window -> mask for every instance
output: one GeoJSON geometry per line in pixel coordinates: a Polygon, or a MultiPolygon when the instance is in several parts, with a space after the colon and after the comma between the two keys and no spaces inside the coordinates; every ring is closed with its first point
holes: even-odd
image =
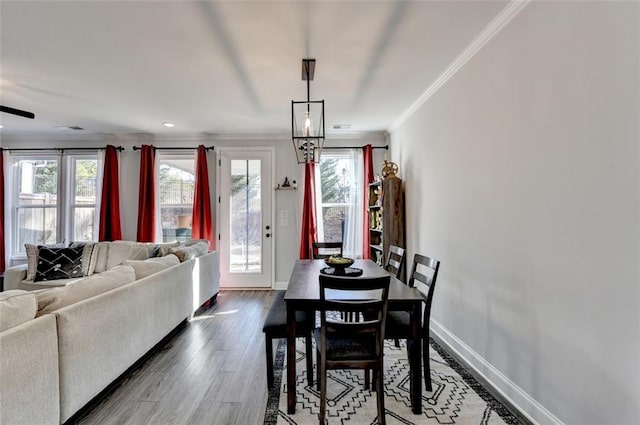
{"type": "Polygon", "coordinates": [[[72,179],[70,179],[71,191],[70,189],[71,197],[69,209],[71,241],[82,241],[97,240],[97,220],[96,216],[98,164],[98,160],[94,157],[93,159],[89,158],[70,158],[71,173],[72,179]]]}
{"type": "Polygon", "coordinates": [[[318,240],[324,242],[343,241],[343,255],[358,258],[362,257],[363,190],[363,167],[362,152],[358,150],[323,150],[319,165],[316,169],[316,175],[317,210],[317,230],[318,240]]]}
{"type": "Polygon", "coordinates": [[[97,187],[99,164],[98,155],[94,154],[78,156],[74,155],[25,155],[11,156],[14,171],[12,185],[14,194],[13,198],[14,212],[11,230],[13,234],[10,251],[13,255],[25,253],[24,243],[49,244],[61,242],[97,240],[97,187]]]}
{"type": "Polygon", "coordinates": [[[187,155],[159,155],[159,202],[163,242],[179,240],[183,241],[191,238],[191,227],[195,182],[195,161],[193,154],[187,155]]]}
{"type": "Polygon", "coordinates": [[[17,159],[14,163],[17,198],[15,212],[15,229],[16,243],[12,252],[19,253],[25,253],[24,243],[50,244],[58,242],[58,196],[59,160],[54,157],[42,157],[30,159],[32,158],[17,159]]]}

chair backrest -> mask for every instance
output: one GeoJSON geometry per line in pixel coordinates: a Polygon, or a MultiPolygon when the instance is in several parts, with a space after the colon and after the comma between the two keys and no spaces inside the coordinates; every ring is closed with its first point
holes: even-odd
{"type": "Polygon", "coordinates": [[[343,244],[342,242],[313,242],[312,245],[312,253],[313,259],[323,259],[328,258],[332,255],[337,255],[342,256],[343,244]]]}
{"type": "Polygon", "coordinates": [[[361,334],[375,334],[379,349],[382,351],[389,292],[390,276],[385,276],[374,278],[343,278],[324,275],[320,275],[320,297],[321,335],[323,345],[326,341],[326,333],[332,333],[347,336],[353,336],[361,334]],[[349,321],[335,320],[328,316],[327,312],[344,312],[362,318],[358,321],[349,321]]]}
{"type": "Polygon", "coordinates": [[[400,280],[405,257],[405,249],[394,245],[390,245],[389,250],[384,268],[393,275],[400,280]]]}
{"type": "Polygon", "coordinates": [[[440,265],[440,261],[429,257],[418,254],[415,254],[411,273],[408,284],[410,287],[418,289],[422,294],[424,298],[425,306],[423,318],[423,326],[428,326],[433,295],[437,278],[440,265]]]}

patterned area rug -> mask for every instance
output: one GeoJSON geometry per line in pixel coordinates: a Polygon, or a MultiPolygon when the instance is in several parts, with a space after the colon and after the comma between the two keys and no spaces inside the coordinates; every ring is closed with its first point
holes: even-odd
{"type": "MultiPolygon", "coordinates": [[[[385,399],[386,419],[387,425],[434,424],[494,425],[503,424],[513,425],[522,423],[495,399],[467,372],[454,361],[444,350],[431,340],[430,354],[433,392],[423,391],[423,413],[417,416],[411,412],[409,393],[409,368],[404,341],[400,347],[395,347],[393,341],[385,341],[385,399]]],[[[282,339],[278,346],[275,364],[275,389],[270,392],[264,423],[268,425],[290,424],[303,425],[318,425],[319,391],[307,385],[303,338],[297,341],[297,397],[296,414],[287,415],[286,398],[286,342],[282,339]]],[[[376,393],[364,388],[364,376],[362,371],[338,370],[329,372],[328,378],[327,415],[328,424],[377,425],[376,393]]]]}

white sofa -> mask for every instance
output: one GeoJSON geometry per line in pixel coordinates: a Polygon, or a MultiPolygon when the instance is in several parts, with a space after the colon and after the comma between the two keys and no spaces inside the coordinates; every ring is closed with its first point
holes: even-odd
{"type": "Polygon", "coordinates": [[[11,290],[0,294],[0,425],[60,424],[68,420],[183,322],[206,301],[215,297],[218,291],[219,274],[218,270],[219,257],[217,252],[210,252],[204,255],[179,262],[155,273],[138,278],[149,273],[148,266],[143,260],[126,261],[122,265],[65,286],[33,292],[11,290]],[[109,275],[127,276],[120,279],[125,283],[101,293],[96,282],[107,281],[109,275]],[[15,316],[23,323],[11,323],[15,316]],[[60,301],[73,301],[69,306],[60,301]]]}

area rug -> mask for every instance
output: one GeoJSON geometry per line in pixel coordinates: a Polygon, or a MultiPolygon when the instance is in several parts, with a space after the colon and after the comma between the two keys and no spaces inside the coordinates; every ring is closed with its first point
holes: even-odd
{"type": "MultiPolygon", "coordinates": [[[[493,425],[504,424],[513,425],[522,423],[483,388],[479,383],[439,346],[430,339],[431,374],[433,391],[429,392],[423,389],[423,411],[421,415],[412,414],[409,396],[409,367],[404,342],[396,348],[393,341],[385,341],[385,399],[386,421],[387,425],[434,424],[493,425]]],[[[264,420],[265,425],[293,424],[298,425],[318,425],[319,393],[314,386],[307,385],[303,338],[297,341],[296,389],[297,393],[296,413],[292,415],[287,414],[286,355],[286,342],[282,339],[278,346],[275,362],[275,388],[270,392],[264,420]]],[[[364,376],[362,371],[336,370],[328,373],[327,424],[364,425],[377,425],[376,393],[364,388],[364,376]]]]}

